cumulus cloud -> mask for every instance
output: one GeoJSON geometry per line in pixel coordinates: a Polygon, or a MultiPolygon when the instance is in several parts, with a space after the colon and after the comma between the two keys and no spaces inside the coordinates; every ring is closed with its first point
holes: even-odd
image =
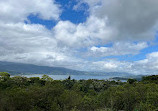
{"type": "Polygon", "coordinates": [[[31,1],[25,0],[1,0],[0,3],[1,10],[0,11],[0,20],[4,22],[24,22],[22,21],[27,20],[27,16],[29,16],[31,14],[38,15],[40,18],[45,19],[52,19],[56,20],[59,19],[59,14],[60,16],[61,10],[59,9],[59,5],[55,4],[55,1],[53,0],[29,0],[31,1]]]}
{"type": "Polygon", "coordinates": [[[115,33],[113,32],[107,27],[105,21],[104,23],[104,19],[99,19],[94,16],[89,16],[91,17],[88,17],[86,23],[74,24],[68,21],[62,21],[58,22],[58,23],[53,29],[54,34],[56,39],[60,41],[62,43],[67,46],[74,47],[81,47],[90,46],[98,44],[109,43],[107,42],[111,41],[115,39],[110,35],[115,35],[115,33]]]}
{"type": "Polygon", "coordinates": [[[134,55],[138,54],[140,50],[144,49],[144,48],[148,47],[148,44],[145,42],[136,43],[126,42],[118,42],[114,43],[112,47],[98,47],[94,46],[90,48],[88,55],[91,56],[101,57],[108,56],[113,56],[126,55],[130,55],[128,54],[134,55]]]}
{"type": "Polygon", "coordinates": [[[47,55],[48,52],[52,53],[53,50],[55,53],[57,43],[56,43],[55,39],[51,38],[51,33],[41,25],[32,25],[20,23],[16,24],[13,23],[9,24],[10,23],[6,24],[1,23],[0,26],[0,47],[1,51],[0,56],[1,56],[1,60],[20,61],[26,62],[28,58],[29,59],[39,59],[38,57],[40,57],[44,55],[47,55]],[[33,57],[34,55],[34,53],[37,57],[33,57]],[[46,54],[44,53],[47,52],[46,54]],[[32,57],[34,58],[31,58],[32,57]]]}
{"type": "Polygon", "coordinates": [[[139,70],[140,72],[150,74],[157,74],[158,72],[158,52],[153,52],[149,54],[147,54],[146,59],[145,59],[138,61],[135,62],[135,70],[139,70]]]}
{"type": "Polygon", "coordinates": [[[106,72],[125,72],[132,73],[130,72],[135,73],[133,71],[135,70],[131,68],[133,65],[133,63],[124,61],[120,61],[113,59],[106,59],[102,61],[97,61],[92,63],[93,67],[93,70],[96,70],[106,72]]]}
{"type": "Polygon", "coordinates": [[[141,60],[130,62],[125,61],[121,61],[114,59],[107,59],[102,61],[98,61],[91,63],[94,65],[90,67],[93,69],[91,70],[98,70],[106,72],[104,71],[109,71],[126,72],[136,74],[145,74],[143,75],[150,74],[157,74],[158,72],[158,52],[153,52],[151,53],[146,55],[146,58],[141,60]]]}
{"type": "Polygon", "coordinates": [[[147,54],[146,58],[141,60],[135,61],[131,62],[133,61],[120,61],[116,59],[107,59],[100,61],[91,62],[87,62],[86,65],[84,62],[83,66],[89,70],[93,71],[110,72],[125,72],[135,74],[140,74],[144,75],[149,74],[157,74],[158,72],[158,52],[152,52],[154,53],[147,54]]]}
{"type": "Polygon", "coordinates": [[[67,21],[60,21],[56,26],[54,29],[56,37],[59,40],[63,43],[70,46],[74,47],[74,44],[79,47],[80,46],[88,46],[88,47],[105,44],[109,42],[125,41],[125,42],[130,40],[133,41],[139,41],[137,42],[148,41],[153,40],[155,37],[157,25],[158,17],[157,15],[158,9],[156,5],[154,5],[158,3],[156,0],[142,0],[138,1],[136,0],[132,1],[118,0],[109,0],[111,1],[103,0],[82,0],[75,6],[75,9],[79,8],[83,3],[87,3],[89,6],[89,17],[88,17],[86,22],[84,23],[77,24],[77,25],[67,21]]]}
{"type": "Polygon", "coordinates": [[[149,40],[154,38],[155,31],[157,26],[158,18],[158,14],[157,16],[158,10],[158,6],[157,8],[158,1],[156,0],[134,0],[130,1],[122,0],[96,0],[92,0],[88,1],[86,0],[82,0],[82,2],[88,3],[90,7],[90,13],[99,18],[106,18],[108,19],[104,22],[107,22],[109,27],[111,27],[111,30],[115,30],[115,33],[117,33],[117,38],[119,39],[123,39],[142,40],[147,39],[149,40]]]}
{"type": "Polygon", "coordinates": [[[47,19],[58,20],[60,15],[61,11],[59,8],[59,5],[56,4],[54,0],[32,0],[28,2],[27,0],[13,0],[15,1],[9,0],[1,0],[0,3],[1,10],[0,11],[0,60],[3,61],[18,62],[25,63],[29,63],[38,65],[57,66],[65,66],[76,61],[75,57],[72,57],[71,53],[67,53],[68,49],[64,48],[60,48],[59,49],[57,40],[53,37],[53,33],[42,25],[38,24],[25,24],[24,22],[30,14],[38,15],[41,19],[47,19]]]}

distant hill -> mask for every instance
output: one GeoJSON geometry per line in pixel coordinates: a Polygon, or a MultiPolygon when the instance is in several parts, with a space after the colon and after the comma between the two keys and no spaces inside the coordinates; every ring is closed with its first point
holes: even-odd
{"type": "Polygon", "coordinates": [[[138,80],[136,81],[141,81],[142,79],[142,77],[146,76],[144,75],[133,75],[129,76],[119,77],[114,77],[110,79],[117,80],[128,80],[129,78],[134,79],[138,80]]]}
{"type": "Polygon", "coordinates": [[[131,76],[132,74],[121,72],[93,72],[79,71],[65,68],[61,67],[57,67],[41,66],[29,64],[18,63],[8,62],[0,61],[0,72],[8,72],[13,75],[16,75],[20,74],[18,75],[27,74],[50,74],[55,75],[53,74],[66,75],[76,75],[80,74],[84,75],[82,74],[89,75],[105,75],[109,76],[118,77],[131,76]]]}
{"type": "Polygon", "coordinates": [[[83,71],[78,71],[64,68],[60,67],[55,67],[41,66],[29,64],[18,63],[8,62],[4,62],[0,61],[0,72],[8,72],[12,74],[81,74],[82,72],[83,71]]]}

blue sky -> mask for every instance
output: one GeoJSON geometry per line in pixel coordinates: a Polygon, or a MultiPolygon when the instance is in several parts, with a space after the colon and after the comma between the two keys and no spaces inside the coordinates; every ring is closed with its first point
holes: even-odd
{"type": "MultiPolygon", "coordinates": [[[[70,21],[75,24],[77,24],[85,22],[88,16],[89,15],[87,11],[88,9],[88,5],[84,3],[82,4],[80,9],[79,10],[75,10],[74,7],[74,6],[78,4],[79,3],[75,0],[56,0],[56,3],[59,4],[62,10],[62,12],[60,16],[60,20],[65,21],[70,21]]],[[[41,24],[43,25],[50,30],[51,29],[57,24],[57,21],[49,20],[44,20],[38,17],[38,15],[34,15],[32,14],[28,16],[28,20],[29,20],[31,24],[41,24]]]]}
{"type": "Polygon", "coordinates": [[[17,62],[48,66],[57,67],[62,67],[79,70],[111,72],[111,71],[135,73],[136,74],[149,74],[158,72],[158,37],[157,33],[158,25],[158,18],[157,14],[158,10],[157,5],[157,1],[140,0],[140,3],[136,0],[126,2],[122,0],[113,1],[115,0],[88,0],[90,1],[82,0],[48,0],[44,1],[40,0],[26,1],[15,0],[11,1],[7,0],[5,1],[0,1],[0,6],[2,6],[2,10],[0,12],[0,47],[1,51],[0,58],[1,61],[17,62]]]}

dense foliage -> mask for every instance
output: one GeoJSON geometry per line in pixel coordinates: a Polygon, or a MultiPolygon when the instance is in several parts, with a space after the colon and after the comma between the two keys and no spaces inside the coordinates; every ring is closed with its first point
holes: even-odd
{"type": "Polygon", "coordinates": [[[18,76],[12,77],[7,73],[1,72],[0,75],[0,111],[116,111],[120,110],[129,111],[158,111],[158,76],[143,77],[142,81],[138,82],[135,80],[130,79],[125,83],[118,81],[92,80],[78,80],[80,81],[73,80],[69,77],[68,79],[64,80],[54,80],[46,75],[41,78],[37,77],[27,78],[18,76]]]}

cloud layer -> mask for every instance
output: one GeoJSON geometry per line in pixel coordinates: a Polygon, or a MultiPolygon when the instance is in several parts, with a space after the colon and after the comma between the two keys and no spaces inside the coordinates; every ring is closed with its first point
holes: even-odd
{"type": "Polygon", "coordinates": [[[141,49],[142,50],[150,46],[149,41],[153,40],[156,32],[157,27],[158,15],[157,17],[158,8],[156,5],[158,2],[155,0],[141,0],[139,1],[135,0],[131,1],[119,0],[109,0],[111,1],[103,0],[97,0],[79,1],[78,5],[74,6],[76,11],[80,5],[85,3],[89,5],[89,9],[88,11],[89,15],[84,23],[75,24],[69,21],[71,20],[64,21],[60,20],[60,14],[65,13],[62,12],[60,4],[58,4],[53,0],[33,0],[29,1],[25,0],[21,1],[22,0],[1,0],[0,3],[1,10],[0,11],[0,61],[6,61],[28,63],[39,65],[53,66],[64,67],[78,70],[97,71],[101,71],[108,72],[112,71],[127,72],[138,74],[145,74],[158,73],[158,52],[154,52],[150,54],[147,54],[145,59],[140,60],[131,62],[127,61],[122,61],[117,58],[113,59],[101,59],[104,57],[130,55],[134,56],[141,53],[141,49]],[[27,17],[30,15],[35,15],[44,20],[54,20],[58,23],[50,30],[41,24],[26,24],[25,21],[29,21],[27,17]],[[105,46],[110,43],[113,45],[105,46]],[[92,60],[88,59],[92,57],[92,60]]]}

